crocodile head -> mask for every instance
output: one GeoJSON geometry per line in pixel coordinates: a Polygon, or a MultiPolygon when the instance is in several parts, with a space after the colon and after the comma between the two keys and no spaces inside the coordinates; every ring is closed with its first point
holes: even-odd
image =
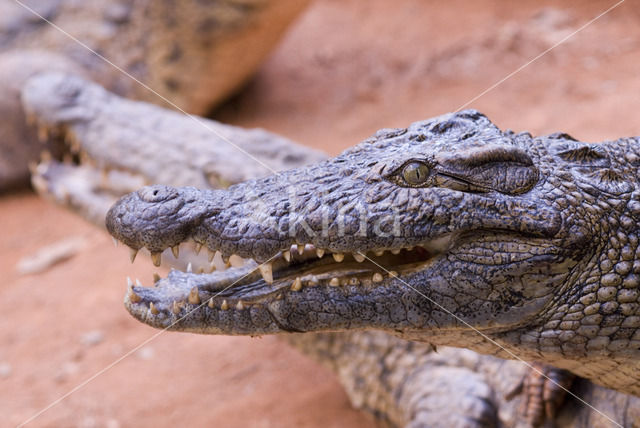
{"type": "Polygon", "coordinates": [[[502,132],[482,114],[468,110],[412,124],[406,129],[386,129],[329,161],[216,190],[150,186],[121,198],[107,214],[107,228],[113,236],[135,250],[146,247],[157,263],[159,252],[192,240],[212,252],[252,259],[244,267],[204,274],[174,271],[151,287],[131,287],[124,302],[131,315],[155,327],[215,334],[253,334],[353,329],[383,329],[408,338],[478,348],[481,341],[472,328],[498,338],[519,330],[512,340],[522,342],[525,334],[533,334],[537,341],[546,323],[558,319],[558,313],[595,290],[582,286],[612,272],[629,242],[609,239],[618,226],[637,228],[630,219],[629,206],[640,213],[638,202],[630,201],[634,183],[620,178],[632,174],[622,148],[616,156],[614,146],[580,143],[564,133],[535,138],[526,133],[502,132]]]}

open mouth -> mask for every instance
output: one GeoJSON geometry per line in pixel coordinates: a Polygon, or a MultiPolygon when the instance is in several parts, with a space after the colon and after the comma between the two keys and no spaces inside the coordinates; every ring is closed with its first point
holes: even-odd
{"type": "MultiPolygon", "coordinates": [[[[206,273],[209,269],[198,267],[199,274],[193,273],[193,268],[188,267],[185,273],[173,269],[166,278],[155,277],[154,287],[143,287],[141,283],[135,285],[129,280],[125,303],[129,310],[139,313],[142,309],[154,316],[173,314],[177,316],[189,309],[189,305],[201,305],[216,310],[242,309],[283,298],[286,293],[312,292],[321,288],[330,289],[339,289],[348,294],[350,290],[386,286],[389,281],[399,280],[404,276],[424,269],[440,254],[446,251],[451,244],[451,236],[447,235],[428,243],[410,248],[384,249],[369,252],[339,253],[317,248],[310,244],[293,246],[289,249],[280,251],[268,261],[259,265],[251,259],[239,263],[236,257],[234,267],[220,270],[214,261],[220,257],[215,251],[208,249],[212,272],[206,273]]],[[[160,253],[154,253],[151,258],[155,265],[161,265],[160,253]]],[[[175,257],[181,252],[177,246],[172,248],[175,257]]],[[[225,258],[223,263],[230,267],[230,260],[225,258]]],[[[196,243],[195,248],[199,251],[203,246],[196,243]]],[[[136,250],[131,251],[135,256],[136,250]]]]}
{"type": "Polygon", "coordinates": [[[30,164],[30,170],[34,187],[41,195],[50,197],[60,203],[70,204],[73,198],[90,192],[97,196],[102,195],[112,201],[116,198],[148,184],[143,176],[127,169],[114,164],[108,167],[92,157],[84,150],[76,139],[73,132],[65,126],[60,126],[49,129],[41,123],[38,127],[38,134],[43,142],[49,142],[49,148],[43,151],[39,162],[30,164]]]}

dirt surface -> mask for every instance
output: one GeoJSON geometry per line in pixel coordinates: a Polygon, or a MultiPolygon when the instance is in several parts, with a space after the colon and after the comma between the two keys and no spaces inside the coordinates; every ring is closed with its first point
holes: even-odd
{"type": "MultiPolygon", "coordinates": [[[[385,0],[318,0],[297,23],[248,88],[213,115],[218,119],[243,126],[260,126],[335,154],[381,128],[405,126],[411,122],[468,106],[484,111],[498,126],[540,134],[563,130],[578,138],[593,141],[640,134],[640,55],[639,11],[630,0],[573,35],[573,33],[616,3],[612,1],[537,2],[385,0]],[[514,74],[520,68],[568,36],[568,40],[514,74]]],[[[330,373],[270,336],[260,339],[200,336],[174,333],[161,333],[132,320],[122,307],[126,275],[149,282],[154,269],[148,259],[141,258],[131,267],[125,248],[114,248],[108,235],[30,194],[17,194],[0,199],[0,345],[0,426],[16,426],[79,386],[83,386],[32,421],[28,427],[167,427],[174,426],[267,427],[371,427],[373,420],[350,407],[348,399],[330,373]],[[85,243],[84,251],[39,274],[18,274],[18,261],[71,236],[85,243]]]]}

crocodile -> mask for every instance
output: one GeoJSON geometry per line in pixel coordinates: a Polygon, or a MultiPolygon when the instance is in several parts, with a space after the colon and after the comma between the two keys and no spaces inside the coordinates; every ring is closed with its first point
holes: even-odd
{"type": "MultiPolygon", "coordinates": [[[[75,76],[50,73],[35,77],[22,90],[23,109],[50,135],[66,141],[75,158],[61,162],[46,157],[34,171],[33,184],[40,193],[103,227],[106,210],[120,196],[145,182],[218,188],[269,174],[269,168],[280,170],[321,161],[327,156],[261,130],[243,130],[202,119],[203,131],[189,118],[162,108],[120,98],[98,86],[75,76]],[[261,160],[262,164],[249,162],[247,155],[236,149],[229,150],[229,142],[261,160]],[[159,131],[156,124],[171,124],[159,131]],[[174,166],[163,164],[169,158],[174,166]],[[112,153],[128,153],[118,157],[112,153]]],[[[427,343],[409,342],[379,331],[352,331],[344,333],[327,332],[286,335],[287,341],[335,371],[354,405],[395,426],[516,426],[526,397],[517,397],[510,402],[505,399],[528,370],[524,365],[465,350],[439,347],[437,354],[427,343]]],[[[619,421],[630,421],[637,417],[634,412],[638,407],[635,397],[622,394],[579,380],[572,390],[619,421]]],[[[557,416],[557,426],[611,426],[604,417],[570,400],[557,416]]],[[[179,260],[173,261],[184,269],[189,261],[197,265],[201,260],[193,259],[183,245],[179,260]]],[[[531,420],[540,419],[540,413],[527,409],[525,417],[531,420]]],[[[214,274],[219,277],[236,274],[234,268],[214,274]]],[[[172,258],[170,251],[162,257],[172,258]]]]}
{"type": "Polygon", "coordinates": [[[640,146],[634,137],[597,144],[583,143],[562,132],[540,137],[500,130],[487,117],[472,109],[412,124],[406,129],[385,129],[333,159],[218,190],[153,185],[124,196],[107,212],[107,231],[135,251],[146,247],[157,265],[160,252],[189,241],[227,258],[234,254],[253,261],[231,272],[200,274],[175,270],[149,287],[130,286],[124,304],[135,318],[156,328],[211,334],[251,335],[376,329],[413,341],[468,348],[482,354],[547,363],[569,371],[599,385],[633,396],[640,396],[640,322],[637,223],[640,218],[640,193],[637,189],[640,146]]]}
{"type": "Polygon", "coordinates": [[[39,73],[55,70],[73,73],[92,80],[120,95],[179,109],[195,114],[205,114],[248,80],[277,43],[288,26],[307,6],[309,0],[248,0],[186,1],[177,6],[174,2],[120,0],[112,2],[78,2],[70,0],[14,1],[0,2],[0,90],[3,94],[0,109],[0,192],[28,183],[28,162],[36,159],[40,149],[36,132],[26,124],[24,114],[20,108],[19,94],[27,79],[39,73]]]}

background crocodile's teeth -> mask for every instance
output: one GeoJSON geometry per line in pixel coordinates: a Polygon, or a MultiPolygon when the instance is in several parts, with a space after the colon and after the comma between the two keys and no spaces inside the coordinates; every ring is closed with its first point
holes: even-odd
{"type": "Polygon", "coordinates": [[[244,305],[242,301],[243,300],[239,300],[236,305],[236,310],[242,310],[244,309],[244,305]]]}
{"type": "Polygon", "coordinates": [[[214,303],[213,298],[210,298],[208,302],[207,306],[212,309],[214,308],[214,303]]]}
{"type": "Polygon", "coordinates": [[[388,272],[389,276],[389,277],[394,278],[398,277],[399,275],[397,271],[390,271],[388,272]]]}
{"type": "Polygon", "coordinates": [[[304,252],[305,248],[305,244],[298,244],[297,247],[297,251],[299,255],[302,255],[304,252]]]}
{"type": "Polygon", "coordinates": [[[324,256],[325,250],[323,249],[316,249],[316,254],[318,258],[322,258],[324,256]]]}
{"type": "Polygon", "coordinates": [[[381,274],[376,272],[377,273],[374,273],[372,277],[372,281],[377,283],[378,282],[382,282],[383,278],[381,274]]]}
{"type": "Polygon", "coordinates": [[[155,252],[157,253],[151,253],[151,259],[153,264],[158,267],[159,266],[161,265],[161,253],[159,252],[155,252]]]}
{"type": "Polygon", "coordinates": [[[273,276],[272,267],[271,263],[263,263],[265,264],[261,264],[258,268],[263,278],[268,284],[272,284],[273,282],[273,276]]]}
{"type": "Polygon", "coordinates": [[[131,263],[133,263],[135,259],[138,252],[138,250],[133,248],[130,248],[130,255],[129,253],[131,263]]]}
{"type": "Polygon", "coordinates": [[[289,262],[291,261],[291,254],[289,250],[283,250],[282,253],[283,256],[286,261],[289,262]]]}
{"type": "Polygon", "coordinates": [[[397,255],[399,254],[401,250],[399,249],[392,249],[394,250],[390,250],[392,254],[397,255]]]}
{"type": "Polygon", "coordinates": [[[291,290],[293,291],[297,291],[301,290],[302,286],[302,282],[300,278],[301,277],[296,277],[291,286],[291,290]]]}
{"type": "Polygon", "coordinates": [[[229,309],[229,306],[227,301],[226,299],[224,300],[223,301],[221,305],[221,310],[225,310],[225,311],[229,309]]]}
{"type": "Polygon", "coordinates": [[[177,260],[179,257],[179,247],[180,249],[179,243],[178,245],[172,246],[171,249],[173,255],[177,260]]]}
{"type": "Polygon", "coordinates": [[[332,286],[336,287],[339,286],[339,279],[335,277],[329,281],[329,285],[332,286]]]}
{"type": "Polygon", "coordinates": [[[190,291],[189,295],[188,296],[188,302],[191,304],[200,304],[200,299],[198,289],[197,287],[193,287],[190,291]]]}
{"type": "Polygon", "coordinates": [[[335,261],[338,262],[342,262],[344,259],[344,254],[340,253],[333,253],[332,255],[335,261]]]}
{"type": "Polygon", "coordinates": [[[383,255],[384,254],[384,250],[378,250],[374,252],[375,256],[378,256],[379,257],[383,255]]]}
{"type": "Polygon", "coordinates": [[[365,260],[365,256],[359,253],[352,253],[353,257],[356,261],[360,263],[364,261],[365,260]]]}

